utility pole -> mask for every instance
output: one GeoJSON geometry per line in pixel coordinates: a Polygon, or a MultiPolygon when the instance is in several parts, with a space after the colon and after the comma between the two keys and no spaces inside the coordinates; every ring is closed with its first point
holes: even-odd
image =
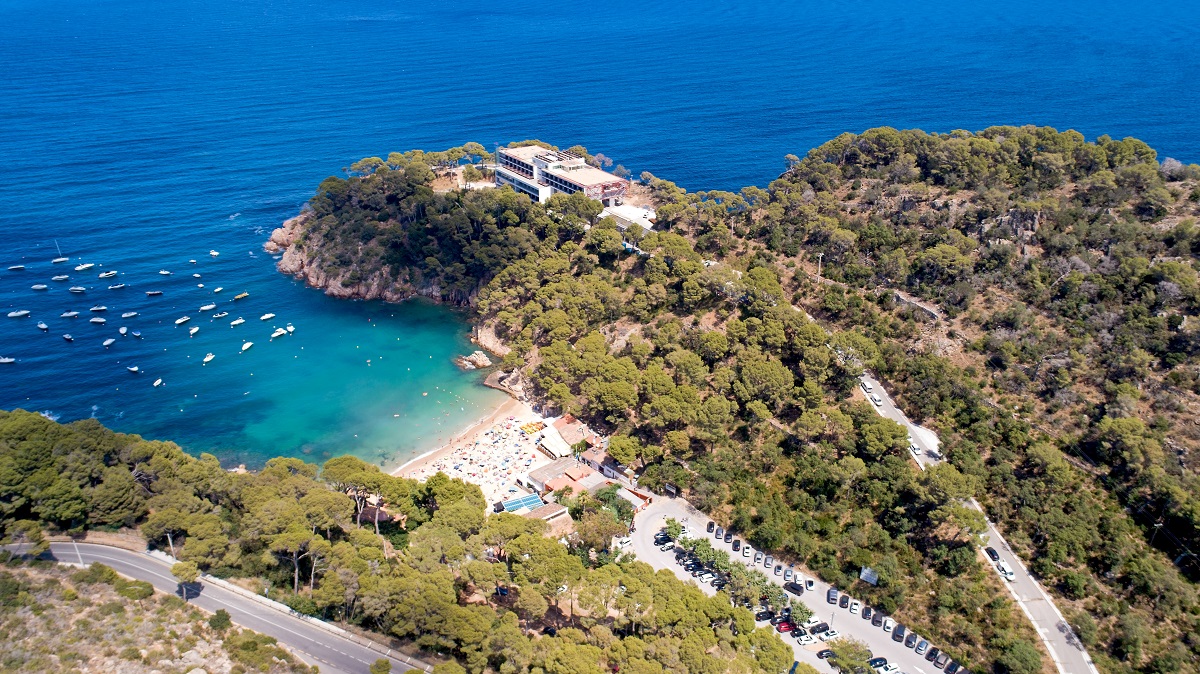
{"type": "Polygon", "coordinates": [[[823,258],[823,252],[819,252],[818,255],[818,273],[817,275],[818,281],[820,283],[823,258]]]}

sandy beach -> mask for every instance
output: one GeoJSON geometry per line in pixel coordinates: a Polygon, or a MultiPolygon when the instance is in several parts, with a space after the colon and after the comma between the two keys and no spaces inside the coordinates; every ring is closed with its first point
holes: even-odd
{"type": "Polygon", "coordinates": [[[543,420],[527,403],[510,398],[500,405],[490,414],[480,419],[444,445],[412,460],[394,470],[391,474],[423,480],[440,471],[480,486],[489,502],[503,500],[524,494],[524,490],[510,491],[515,488],[511,478],[549,462],[548,458],[537,449],[532,439],[519,430],[520,425],[543,420]]]}

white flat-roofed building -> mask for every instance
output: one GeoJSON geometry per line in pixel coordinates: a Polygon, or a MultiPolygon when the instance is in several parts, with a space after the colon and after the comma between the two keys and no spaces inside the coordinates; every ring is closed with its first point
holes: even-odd
{"type": "Polygon", "coordinates": [[[621,231],[625,231],[631,226],[635,224],[641,227],[644,231],[648,232],[654,229],[656,213],[653,209],[625,204],[605,207],[600,214],[601,218],[612,217],[621,231]]]}
{"type": "Polygon", "coordinates": [[[583,158],[568,152],[548,149],[538,146],[524,146],[512,148],[498,148],[495,178],[497,186],[510,185],[515,190],[544,203],[555,193],[573,194],[580,191],[586,196],[610,206],[618,205],[628,192],[628,181],[587,164],[583,158]]]}

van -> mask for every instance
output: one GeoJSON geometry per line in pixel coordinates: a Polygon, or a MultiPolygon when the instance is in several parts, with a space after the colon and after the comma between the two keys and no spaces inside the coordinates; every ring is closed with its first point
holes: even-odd
{"type": "Polygon", "coordinates": [[[907,630],[905,626],[901,624],[896,625],[892,632],[892,640],[896,642],[903,642],[907,633],[907,630]]]}
{"type": "Polygon", "coordinates": [[[827,602],[830,604],[836,604],[838,599],[838,591],[834,588],[831,587],[827,592],[827,602]]]}
{"type": "Polygon", "coordinates": [[[860,385],[863,391],[868,394],[873,392],[873,386],[865,379],[861,381],[860,385]]]}

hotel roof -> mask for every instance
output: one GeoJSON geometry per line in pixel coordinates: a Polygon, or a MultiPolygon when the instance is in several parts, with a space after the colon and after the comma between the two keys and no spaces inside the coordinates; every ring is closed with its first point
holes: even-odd
{"type": "Polygon", "coordinates": [[[600,169],[587,165],[582,166],[554,167],[546,169],[546,171],[584,187],[607,184],[617,182],[625,182],[625,180],[600,169]]]}

